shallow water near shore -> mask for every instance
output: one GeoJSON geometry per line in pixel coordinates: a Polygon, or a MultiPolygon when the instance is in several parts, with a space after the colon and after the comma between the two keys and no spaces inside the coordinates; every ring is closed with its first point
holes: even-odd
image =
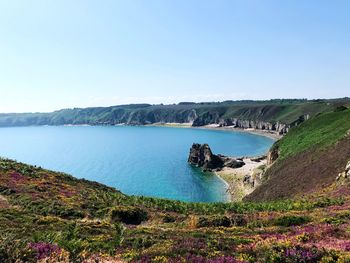
{"type": "Polygon", "coordinates": [[[187,162],[188,153],[193,142],[209,144],[213,152],[233,156],[254,156],[264,154],[272,144],[273,140],[269,138],[247,133],[198,129],[139,126],[135,127],[127,126],[68,126],[42,126],[40,127],[28,127],[0,128],[0,156],[43,167],[49,169],[69,173],[76,177],[96,181],[116,188],[129,195],[141,195],[197,202],[215,202],[228,200],[224,181],[212,174],[204,174],[197,168],[191,167],[187,162]]]}

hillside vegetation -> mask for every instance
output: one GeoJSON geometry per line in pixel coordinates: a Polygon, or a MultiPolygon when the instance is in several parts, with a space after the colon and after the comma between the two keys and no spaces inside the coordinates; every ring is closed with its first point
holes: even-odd
{"type": "Polygon", "coordinates": [[[278,152],[278,157],[274,164],[269,168],[265,174],[265,182],[249,196],[245,199],[250,200],[269,200],[279,198],[294,197],[292,196],[303,194],[317,190],[334,182],[337,176],[342,170],[350,158],[350,109],[341,107],[331,112],[323,113],[316,116],[296,127],[291,129],[283,138],[275,143],[270,151],[274,152],[278,152]]]}
{"type": "Polygon", "coordinates": [[[278,147],[280,154],[279,160],[282,160],[312,148],[319,150],[324,149],[341,139],[350,131],[350,109],[347,109],[320,114],[309,121],[303,123],[297,128],[291,129],[287,136],[286,136],[277,142],[274,147],[278,147]]]}
{"type": "Polygon", "coordinates": [[[320,193],[299,199],[268,202],[218,203],[190,203],[152,198],[127,196],[112,188],[93,182],[75,179],[71,176],[46,170],[5,159],[0,159],[0,262],[175,262],[223,262],[347,262],[350,258],[350,226],[349,222],[350,192],[348,183],[333,186],[320,193]]]}

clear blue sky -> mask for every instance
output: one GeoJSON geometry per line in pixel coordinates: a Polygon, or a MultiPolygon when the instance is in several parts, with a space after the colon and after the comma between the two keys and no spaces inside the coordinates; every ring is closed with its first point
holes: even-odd
{"type": "Polygon", "coordinates": [[[142,102],[157,103],[170,103],[182,101],[216,101],[230,99],[263,99],[287,97],[324,98],[350,96],[350,1],[330,0],[164,0],[83,0],[0,0],[0,112],[47,111],[71,107],[100,106],[142,102]]]}

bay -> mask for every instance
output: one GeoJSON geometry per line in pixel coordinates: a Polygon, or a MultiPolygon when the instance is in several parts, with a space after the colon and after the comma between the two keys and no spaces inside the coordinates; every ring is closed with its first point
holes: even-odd
{"type": "Polygon", "coordinates": [[[231,156],[255,156],[265,153],[273,143],[272,139],[266,137],[243,132],[184,128],[178,128],[147,126],[40,126],[38,127],[13,127],[0,129],[0,156],[43,167],[47,169],[64,172],[76,177],[96,181],[114,187],[126,194],[133,195],[140,195],[196,202],[212,202],[227,201],[228,196],[225,190],[225,183],[218,177],[210,173],[203,173],[197,168],[190,166],[187,162],[190,146],[195,142],[209,144],[213,152],[231,156]]]}

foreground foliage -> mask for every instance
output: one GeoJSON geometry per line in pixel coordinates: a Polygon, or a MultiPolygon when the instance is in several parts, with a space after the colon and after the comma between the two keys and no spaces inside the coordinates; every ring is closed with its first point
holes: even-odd
{"type": "Polygon", "coordinates": [[[109,187],[93,182],[76,179],[68,175],[53,172],[0,158],[0,262],[100,262],[104,260],[114,262],[349,262],[350,250],[350,188],[346,182],[331,187],[321,193],[301,199],[256,203],[191,203],[151,198],[127,196],[109,187]]]}

